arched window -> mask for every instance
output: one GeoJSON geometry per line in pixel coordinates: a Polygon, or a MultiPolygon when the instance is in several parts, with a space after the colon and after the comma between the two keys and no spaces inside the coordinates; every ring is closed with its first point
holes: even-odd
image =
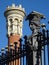
{"type": "Polygon", "coordinates": [[[13,21],[12,19],[13,18],[9,18],[9,22],[11,26],[13,21]]]}
{"type": "Polygon", "coordinates": [[[20,22],[20,27],[22,27],[23,23],[21,19],[20,22]]]}
{"type": "Polygon", "coordinates": [[[18,25],[18,21],[19,22],[17,18],[14,19],[14,24],[17,25],[18,25]]]}
{"type": "Polygon", "coordinates": [[[18,35],[19,33],[19,21],[16,17],[14,21],[15,23],[14,22],[15,27],[14,25],[15,29],[15,31],[18,35]]]}
{"type": "Polygon", "coordinates": [[[18,20],[16,17],[15,20],[18,20]]]}
{"type": "Polygon", "coordinates": [[[10,22],[12,22],[12,19],[9,19],[10,22]]]}

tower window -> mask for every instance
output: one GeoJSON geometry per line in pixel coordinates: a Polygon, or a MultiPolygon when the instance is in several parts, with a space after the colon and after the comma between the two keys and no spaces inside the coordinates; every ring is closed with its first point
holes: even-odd
{"type": "Polygon", "coordinates": [[[12,19],[9,19],[10,22],[12,22],[12,19]]]}
{"type": "Polygon", "coordinates": [[[19,21],[16,17],[15,20],[15,25],[19,25],[19,21]]]}
{"type": "Polygon", "coordinates": [[[16,21],[19,21],[17,20],[19,19],[15,18],[16,21]]]}
{"type": "Polygon", "coordinates": [[[22,20],[19,21],[22,22],[22,20]]]}

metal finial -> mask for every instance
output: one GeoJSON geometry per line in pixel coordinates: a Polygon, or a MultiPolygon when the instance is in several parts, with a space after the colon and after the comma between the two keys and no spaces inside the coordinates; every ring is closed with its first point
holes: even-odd
{"type": "Polygon", "coordinates": [[[2,53],[4,53],[4,48],[1,49],[2,53]]]}
{"type": "Polygon", "coordinates": [[[5,47],[6,51],[8,51],[8,46],[5,47]]]}
{"type": "Polygon", "coordinates": [[[4,51],[4,48],[2,48],[1,51],[4,51]]]}
{"type": "Polygon", "coordinates": [[[46,27],[45,23],[44,22],[41,26],[43,27],[41,28],[46,27]]]}
{"type": "Polygon", "coordinates": [[[22,42],[23,41],[20,37],[19,41],[22,42]]]}
{"type": "Polygon", "coordinates": [[[13,44],[11,42],[10,46],[11,50],[13,48],[13,44]]]}
{"type": "Polygon", "coordinates": [[[44,29],[46,28],[46,27],[45,23],[44,23],[40,26],[44,29]]]}

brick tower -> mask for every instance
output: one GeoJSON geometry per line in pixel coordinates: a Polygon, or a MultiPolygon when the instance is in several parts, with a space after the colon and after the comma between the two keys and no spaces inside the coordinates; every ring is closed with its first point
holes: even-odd
{"type": "MultiPolygon", "coordinates": [[[[6,16],[7,29],[8,44],[9,49],[10,51],[10,46],[12,43],[14,49],[14,42],[15,42],[19,43],[17,45],[18,48],[20,45],[19,39],[22,37],[22,29],[23,23],[23,19],[25,15],[25,12],[24,7],[23,9],[21,5],[17,6],[14,5],[16,4],[12,4],[12,6],[8,6],[5,12],[4,13],[5,18],[6,16]]],[[[17,62],[17,65],[20,65],[20,60],[19,59],[15,62],[17,62]],[[19,60],[19,64],[18,62],[19,60]]],[[[15,63],[14,65],[16,65],[15,63]]],[[[9,65],[10,65],[10,64],[9,63],[9,65]]],[[[13,65],[13,64],[12,63],[12,65],[13,65]]]]}

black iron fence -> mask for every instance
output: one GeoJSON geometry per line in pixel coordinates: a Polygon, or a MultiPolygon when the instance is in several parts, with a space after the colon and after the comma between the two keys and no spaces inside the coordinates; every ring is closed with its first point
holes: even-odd
{"type": "MultiPolygon", "coordinates": [[[[35,50],[34,47],[33,48],[32,44],[29,44],[27,36],[24,37],[25,40],[23,45],[22,40],[23,39],[18,40],[20,41],[20,47],[19,47],[17,52],[16,48],[17,50],[17,42],[14,43],[15,45],[14,49],[10,49],[10,50],[9,52],[7,47],[6,50],[5,52],[3,48],[2,51],[2,52],[0,56],[0,65],[8,65],[8,63],[12,61],[13,62],[13,65],[14,65],[16,65],[16,62],[15,63],[15,64],[14,63],[15,62],[13,61],[17,61],[15,60],[20,58],[20,65],[33,65],[33,59],[34,61],[33,56],[33,51],[37,52],[36,57],[37,60],[36,65],[40,65],[39,59],[40,57],[41,65],[49,65],[49,30],[42,30],[42,32],[38,32],[37,36],[36,34],[37,39],[36,39],[38,43],[38,46],[35,50]]],[[[32,41],[31,40],[31,42],[32,42],[32,41]]],[[[10,65],[11,65],[11,64],[10,63],[10,65]]]]}

